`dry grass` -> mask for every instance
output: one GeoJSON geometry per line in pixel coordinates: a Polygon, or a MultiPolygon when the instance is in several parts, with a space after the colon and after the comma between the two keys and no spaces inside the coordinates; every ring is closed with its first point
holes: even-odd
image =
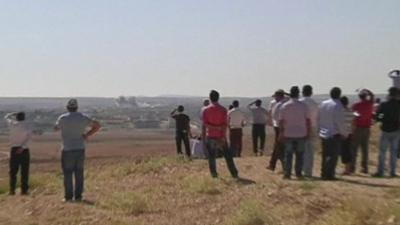
{"type": "Polygon", "coordinates": [[[183,180],[184,188],[191,193],[196,193],[212,195],[217,195],[222,193],[221,190],[222,188],[220,182],[216,179],[210,178],[212,177],[196,176],[189,176],[183,180]]]}
{"type": "Polygon", "coordinates": [[[134,192],[115,192],[103,200],[97,205],[101,207],[114,213],[118,213],[122,212],[128,214],[134,215],[136,216],[143,213],[149,212],[150,208],[147,196],[146,195],[134,192]]]}
{"type": "MultiPolygon", "coordinates": [[[[16,196],[12,197],[7,196],[8,188],[8,177],[4,175],[0,181],[0,224],[15,225],[25,224],[52,225],[70,225],[74,224],[87,225],[143,225],[147,224],[164,225],[279,225],[301,225],[305,224],[322,225],[357,225],[400,224],[400,179],[376,179],[358,174],[336,182],[283,180],[279,170],[273,173],[264,169],[268,159],[264,157],[246,157],[236,160],[241,176],[250,180],[245,182],[231,179],[224,160],[218,160],[218,171],[221,178],[213,179],[209,176],[207,162],[202,160],[188,161],[175,156],[159,157],[146,156],[103,158],[88,158],[86,170],[85,196],[89,203],[73,204],[65,204],[60,201],[63,195],[62,180],[58,161],[36,163],[32,163],[31,196],[27,197],[16,196]]],[[[371,172],[376,162],[377,133],[374,129],[371,147],[371,172]]],[[[124,155],[129,151],[142,152],[147,151],[143,135],[133,150],[124,149],[124,155]]],[[[165,149],[165,142],[160,142],[154,146],[149,146],[150,149],[165,149]]],[[[118,142],[118,146],[126,146],[131,136],[125,136],[127,142],[118,142]]],[[[320,156],[316,154],[315,173],[318,169],[320,156]]],[[[99,141],[94,144],[99,147],[106,142],[99,141]]],[[[173,153],[175,149],[166,149],[173,153]]],[[[250,155],[251,149],[245,149],[250,155]]],[[[110,147],[108,142],[104,149],[110,147]]]]}
{"type": "Polygon", "coordinates": [[[224,223],[227,225],[272,225],[277,224],[272,217],[268,216],[267,214],[267,210],[258,202],[254,200],[248,200],[241,202],[239,207],[233,215],[229,216],[226,222],[224,223]]]}
{"type": "Polygon", "coordinates": [[[348,199],[339,207],[330,211],[324,218],[316,223],[323,225],[367,225],[390,224],[400,224],[400,206],[396,204],[380,199],[372,199],[365,197],[353,197],[348,199]]]}

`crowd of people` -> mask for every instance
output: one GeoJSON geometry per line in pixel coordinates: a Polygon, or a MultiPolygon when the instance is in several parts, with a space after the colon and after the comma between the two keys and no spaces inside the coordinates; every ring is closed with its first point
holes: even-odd
{"type": "MultiPolygon", "coordinates": [[[[263,107],[262,100],[258,99],[247,106],[252,118],[252,148],[255,156],[261,156],[265,155],[266,127],[271,126],[274,132],[274,142],[267,169],[274,171],[279,160],[282,167],[284,179],[291,179],[294,159],[294,173],[297,178],[312,178],[316,145],[320,141],[322,147],[321,174],[321,180],[336,180],[336,168],[340,157],[345,167],[342,175],[350,175],[356,172],[356,168],[359,148],[361,149],[361,173],[368,173],[370,129],[374,122],[379,122],[381,130],[377,171],[371,175],[375,177],[384,177],[386,151],[390,148],[390,177],[397,177],[396,171],[397,159],[400,155],[399,147],[400,137],[400,70],[393,70],[388,74],[393,80],[393,87],[389,88],[386,101],[381,103],[370,90],[366,89],[359,90],[358,94],[359,100],[350,107],[348,98],[342,95],[341,88],[333,87],[330,91],[330,98],[319,104],[313,98],[313,87],[309,85],[303,85],[301,92],[298,86],[291,87],[288,93],[281,89],[275,91],[267,109],[263,107]]],[[[220,95],[217,91],[212,90],[209,95],[209,99],[204,100],[200,113],[201,127],[201,137],[204,152],[208,160],[209,168],[212,177],[218,178],[216,159],[220,154],[224,157],[232,177],[239,178],[239,172],[234,161],[234,157],[241,157],[243,146],[243,128],[248,124],[245,114],[240,108],[239,100],[233,101],[231,106],[227,109],[219,103],[220,95]]],[[[78,103],[76,99],[70,99],[67,104],[66,108],[68,112],[60,116],[55,124],[54,131],[61,131],[62,145],[61,165],[64,176],[64,201],[81,201],[84,188],[84,177],[85,141],[102,127],[99,122],[82,113],[78,112],[78,103]]],[[[7,114],[5,118],[9,124],[10,134],[10,195],[15,195],[18,171],[21,170],[21,194],[25,195],[29,193],[29,174],[30,154],[28,144],[33,134],[25,121],[25,112],[7,114]]],[[[189,117],[184,112],[184,107],[180,106],[171,112],[171,117],[176,120],[176,144],[178,154],[183,154],[182,143],[184,143],[186,156],[191,159],[190,139],[192,136],[189,117]]]]}
{"type": "MultiPolygon", "coordinates": [[[[313,177],[314,158],[316,146],[319,141],[322,147],[321,172],[320,177],[324,180],[335,180],[337,164],[340,158],[344,166],[343,175],[350,175],[356,172],[358,150],[361,149],[361,173],[368,174],[369,146],[371,127],[376,122],[381,123],[381,134],[379,148],[378,169],[372,174],[375,178],[384,176],[386,151],[390,147],[390,177],[397,177],[396,170],[397,159],[400,155],[399,147],[400,135],[400,70],[394,70],[389,73],[390,78],[393,79],[393,86],[388,91],[386,101],[381,103],[379,98],[375,98],[373,92],[365,88],[358,90],[359,100],[350,106],[349,97],[343,96],[340,87],[333,87],[330,91],[330,98],[320,103],[313,99],[313,87],[309,85],[303,85],[300,95],[300,88],[296,86],[291,87],[288,94],[280,88],[272,95],[273,99],[266,110],[263,106],[262,100],[258,99],[246,106],[251,115],[253,152],[255,156],[263,156],[265,151],[266,127],[269,126],[273,128],[275,138],[267,169],[274,171],[279,160],[284,174],[284,179],[290,179],[292,175],[293,159],[294,161],[294,175],[300,179],[313,177]]],[[[215,158],[219,151],[224,155],[230,171],[233,177],[239,176],[232,157],[241,157],[243,146],[243,129],[247,123],[245,114],[239,107],[239,100],[234,100],[227,110],[218,103],[219,93],[213,90],[201,109],[200,118],[202,122],[202,136],[205,154],[209,160],[211,176],[218,177],[215,167],[215,158]]],[[[181,120],[174,114],[173,118],[177,119],[177,145],[178,153],[181,154],[181,120]]],[[[185,114],[185,136],[185,141],[190,139],[190,120],[185,114]]],[[[189,147],[184,140],[187,151],[187,157],[191,157],[189,147]]],[[[179,112],[180,105],[173,113],[183,114],[183,110],[179,112]]]]}

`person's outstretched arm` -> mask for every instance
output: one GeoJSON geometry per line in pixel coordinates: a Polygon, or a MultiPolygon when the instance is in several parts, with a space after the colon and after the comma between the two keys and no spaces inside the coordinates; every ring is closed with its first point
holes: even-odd
{"type": "Polygon", "coordinates": [[[14,111],[13,113],[9,113],[5,115],[4,119],[9,123],[10,123],[15,120],[15,116],[16,114],[14,111]]]}
{"type": "Polygon", "coordinates": [[[91,136],[98,132],[100,130],[101,126],[99,122],[95,120],[93,120],[90,125],[91,129],[87,132],[84,134],[83,135],[84,139],[86,139],[91,136]]]}
{"type": "Polygon", "coordinates": [[[178,109],[174,109],[170,114],[171,117],[174,117],[177,110],[178,109]]]}
{"type": "Polygon", "coordinates": [[[253,104],[254,106],[255,102],[254,101],[249,104],[247,106],[248,109],[251,110],[253,104]]]}

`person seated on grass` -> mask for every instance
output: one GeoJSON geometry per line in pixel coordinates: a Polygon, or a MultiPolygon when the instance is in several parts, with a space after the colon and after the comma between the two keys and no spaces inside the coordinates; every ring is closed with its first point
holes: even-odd
{"type": "Polygon", "coordinates": [[[21,169],[21,195],[27,195],[29,190],[29,178],[30,156],[30,151],[28,145],[32,135],[31,129],[28,126],[25,120],[25,112],[19,112],[17,113],[11,113],[6,115],[5,118],[8,124],[10,131],[10,135],[9,139],[11,147],[9,165],[10,186],[9,195],[15,195],[15,191],[17,182],[17,176],[19,168],[21,169]]]}

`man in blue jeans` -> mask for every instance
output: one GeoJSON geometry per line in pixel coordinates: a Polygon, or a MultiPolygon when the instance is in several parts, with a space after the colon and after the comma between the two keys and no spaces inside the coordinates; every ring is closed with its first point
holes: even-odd
{"type": "Polygon", "coordinates": [[[384,175],[385,163],[386,150],[390,147],[390,177],[397,177],[396,171],[397,157],[398,146],[400,135],[399,131],[400,119],[400,105],[397,99],[398,99],[399,92],[397,88],[393,87],[388,90],[389,92],[388,101],[382,103],[379,107],[376,113],[376,120],[381,122],[381,130],[382,132],[380,140],[379,150],[379,162],[378,166],[377,171],[373,176],[377,177],[381,177],[384,175]]]}
{"type": "Polygon", "coordinates": [[[297,177],[302,179],[303,157],[305,146],[305,142],[310,133],[310,120],[309,113],[307,105],[303,102],[299,101],[299,95],[300,91],[297,86],[293,86],[290,91],[290,100],[282,105],[279,117],[280,130],[279,134],[281,135],[280,139],[284,140],[285,148],[285,154],[284,179],[291,179],[292,166],[293,154],[296,156],[295,171],[297,177]]]}
{"type": "Polygon", "coordinates": [[[322,154],[321,177],[324,180],[336,180],[336,168],[339,154],[341,150],[341,144],[343,140],[347,133],[346,131],[345,114],[344,108],[340,100],[341,94],[341,89],[337,87],[333,87],[330,92],[330,96],[331,98],[322,102],[319,107],[319,116],[318,122],[319,126],[318,130],[322,143],[322,154]]]}
{"type": "Polygon", "coordinates": [[[73,200],[81,202],[84,185],[84,170],[85,148],[85,142],[88,138],[99,130],[101,126],[98,122],[83,114],[78,111],[78,103],[76,99],[70,99],[67,104],[67,108],[68,112],[60,116],[57,121],[55,127],[55,131],[61,131],[62,141],[62,156],[61,160],[64,177],[64,186],[65,192],[64,201],[68,202],[73,200]],[[73,175],[75,178],[75,189],[73,186],[73,175]],[[89,131],[85,132],[87,127],[91,127],[89,131]]]}
{"type": "Polygon", "coordinates": [[[211,103],[203,112],[203,137],[206,137],[207,148],[210,173],[213,178],[217,178],[218,176],[216,165],[216,159],[218,151],[222,151],[227,164],[229,170],[233,178],[238,178],[238,171],[236,167],[233,159],[233,155],[231,149],[227,145],[226,135],[228,126],[227,111],[223,106],[218,103],[219,99],[219,93],[213,89],[209,94],[211,103]]]}

